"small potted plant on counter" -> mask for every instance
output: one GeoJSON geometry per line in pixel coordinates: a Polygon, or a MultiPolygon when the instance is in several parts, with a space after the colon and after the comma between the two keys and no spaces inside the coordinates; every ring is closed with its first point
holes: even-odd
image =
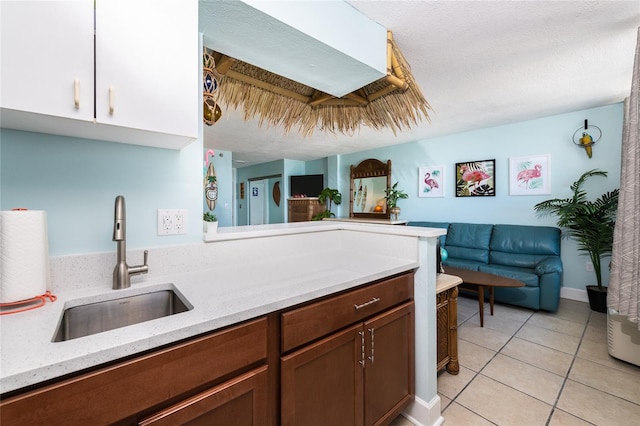
{"type": "Polygon", "coordinates": [[[596,275],[597,285],[590,285],[586,286],[591,309],[598,312],[606,313],[606,303],[607,287],[602,285],[601,259],[605,256],[610,256],[612,252],[614,230],[619,194],[619,188],[602,194],[596,201],[588,201],[586,192],[582,187],[590,176],[607,176],[607,172],[595,169],[586,172],[569,187],[573,192],[573,196],[565,199],[552,199],[539,203],[534,206],[535,211],[540,214],[550,214],[558,216],[557,225],[564,231],[566,236],[573,238],[578,242],[578,250],[588,253],[596,275]]]}
{"type": "Polygon", "coordinates": [[[216,215],[210,212],[206,212],[203,214],[203,218],[204,232],[208,234],[212,234],[217,232],[218,224],[216,215]]]}
{"type": "Polygon", "coordinates": [[[389,211],[391,220],[398,220],[400,213],[401,209],[397,205],[398,199],[407,199],[408,195],[404,191],[397,188],[399,182],[396,182],[392,187],[385,189],[385,197],[389,211]]]}
{"type": "Polygon", "coordinates": [[[341,193],[336,189],[332,189],[327,187],[322,190],[318,196],[318,201],[322,204],[326,205],[328,200],[328,206],[323,212],[319,213],[312,218],[312,220],[321,220],[325,218],[335,217],[335,214],[331,212],[332,204],[334,203],[337,205],[341,204],[341,193]]]}

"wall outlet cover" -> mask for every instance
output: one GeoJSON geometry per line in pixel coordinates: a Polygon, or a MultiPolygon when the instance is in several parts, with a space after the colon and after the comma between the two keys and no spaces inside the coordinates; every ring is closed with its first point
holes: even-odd
{"type": "Polygon", "coordinates": [[[188,213],[187,209],[158,209],[157,218],[157,235],[161,236],[170,235],[176,235],[187,234],[187,223],[188,213]]]}

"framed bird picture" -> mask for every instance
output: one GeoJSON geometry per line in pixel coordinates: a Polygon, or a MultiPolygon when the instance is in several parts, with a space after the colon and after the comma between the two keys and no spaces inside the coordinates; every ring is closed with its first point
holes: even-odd
{"type": "Polygon", "coordinates": [[[437,166],[430,166],[420,167],[418,173],[418,197],[445,197],[444,165],[439,165],[437,166]]]}
{"type": "Polygon", "coordinates": [[[529,195],[545,195],[551,193],[550,174],[550,155],[546,154],[544,155],[536,155],[521,157],[514,157],[510,158],[509,173],[509,193],[514,196],[529,195]]]}
{"type": "Polygon", "coordinates": [[[486,160],[456,163],[456,187],[456,197],[483,196],[495,196],[495,159],[486,160]]]}

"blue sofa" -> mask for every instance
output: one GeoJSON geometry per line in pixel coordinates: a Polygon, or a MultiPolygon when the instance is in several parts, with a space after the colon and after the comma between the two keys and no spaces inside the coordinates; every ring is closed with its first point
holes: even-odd
{"type": "Polygon", "coordinates": [[[408,222],[409,226],[433,227],[447,229],[447,234],[441,237],[441,246],[448,251],[448,259],[442,263],[446,266],[476,270],[519,280],[524,282],[526,286],[519,288],[495,288],[495,300],[501,302],[533,309],[555,312],[558,308],[562,276],[562,264],[560,256],[561,230],[553,227],[516,225],[428,222],[408,222]]]}

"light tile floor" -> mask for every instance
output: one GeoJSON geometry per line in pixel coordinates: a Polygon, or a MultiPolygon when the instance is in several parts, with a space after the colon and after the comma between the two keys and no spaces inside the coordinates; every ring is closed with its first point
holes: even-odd
{"type": "MultiPolygon", "coordinates": [[[[616,359],[608,355],[606,325],[606,315],[591,311],[587,303],[562,299],[557,313],[539,312],[496,303],[494,316],[489,315],[488,305],[485,309],[484,328],[479,327],[477,299],[460,297],[458,307],[458,340],[460,371],[459,375],[451,375],[443,371],[438,376],[438,392],[441,398],[441,410],[447,426],[464,425],[544,426],[577,425],[597,425],[608,426],[640,424],[640,367],[616,359]]],[[[410,422],[400,416],[391,426],[412,426],[410,422]]]]}

